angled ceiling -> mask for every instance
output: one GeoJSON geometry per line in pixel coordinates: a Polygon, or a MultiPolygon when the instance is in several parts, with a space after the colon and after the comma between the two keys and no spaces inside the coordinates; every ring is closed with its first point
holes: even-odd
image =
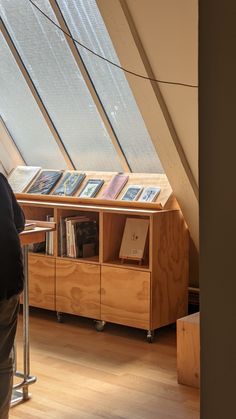
{"type": "MultiPolygon", "coordinates": [[[[197,48],[198,0],[99,0],[55,1],[35,0],[35,4],[43,10],[48,16],[76,39],[101,55],[136,73],[169,83],[157,83],[142,79],[123,72],[88,52],[69,39],[37,10],[30,1],[0,0],[1,26],[1,54],[4,58],[0,73],[0,84],[2,95],[0,110],[4,126],[16,145],[14,162],[23,160],[28,164],[79,168],[85,170],[118,170],[141,172],[166,172],[190,229],[193,240],[198,248],[198,129],[197,48]],[[35,144],[40,144],[40,151],[38,155],[34,152],[35,144]],[[13,92],[12,85],[17,86],[13,92]]],[[[5,141],[4,137],[0,132],[0,148],[5,141]]]]}

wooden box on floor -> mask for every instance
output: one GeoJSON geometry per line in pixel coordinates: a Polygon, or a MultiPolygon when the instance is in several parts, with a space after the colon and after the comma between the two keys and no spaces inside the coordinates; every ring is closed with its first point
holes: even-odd
{"type": "Polygon", "coordinates": [[[200,343],[199,320],[199,312],[182,318],[177,320],[177,363],[178,383],[186,385],[199,388],[200,382],[200,343]]]}

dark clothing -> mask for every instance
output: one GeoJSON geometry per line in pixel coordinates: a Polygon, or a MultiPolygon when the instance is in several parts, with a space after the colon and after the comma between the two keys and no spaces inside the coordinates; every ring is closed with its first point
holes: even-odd
{"type": "Polygon", "coordinates": [[[23,288],[23,264],[21,247],[18,233],[24,229],[25,219],[23,212],[16,200],[13,192],[7,180],[4,175],[0,173],[0,300],[7,299],[21,292],[23,288]]]}
{"type": "Polygon", "coordinates": [[[13,353],[13,348],[17,325],[19,306],[19,296],[16,295],[8,299],[0,301],[0,419],[8,419],[8,415],[10,404],[12,391],[13,379],[13,366],[14,362],[13,353]]]}

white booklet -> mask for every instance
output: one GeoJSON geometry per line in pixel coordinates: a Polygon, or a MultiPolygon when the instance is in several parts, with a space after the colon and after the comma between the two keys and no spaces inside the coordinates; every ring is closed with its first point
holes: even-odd
{"type": "Polygon", "coordinates": [[[14,193],[21,193],[25,191],[29,186],[33,180],[41,170],[41,167],[29,166],[17,166],[10,174],[8,178],[8,181],[14,193]]]}

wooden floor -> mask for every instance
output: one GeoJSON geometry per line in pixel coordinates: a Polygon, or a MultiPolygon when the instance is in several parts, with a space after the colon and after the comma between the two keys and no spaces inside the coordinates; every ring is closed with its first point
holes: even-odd
{"type": "MultiPolygon", "coordinates": [[[[41,310],[33,310],[30,317],[31,361],[31,374],[37,376],[37,382],[30,386],[31,400],[10,409],[10,419],[56,418],[61,419],[97,419],[101,418],[114,419],[195,419],[199,418],[199,390],[177,384],[176,369],[176,332],[173,326],[160,329],[153,344],[147,344],[145,331],[108,324],[103,332],[97,332],[94,328],[92,320],[70,316],[65,316],[65,323],[58,323],[54,313],[41,310]]],[[[21,356],[22,350],[21,341],[22,327],[20,318],[18,337],[18,370],[21,370],[21,356]]]]}

